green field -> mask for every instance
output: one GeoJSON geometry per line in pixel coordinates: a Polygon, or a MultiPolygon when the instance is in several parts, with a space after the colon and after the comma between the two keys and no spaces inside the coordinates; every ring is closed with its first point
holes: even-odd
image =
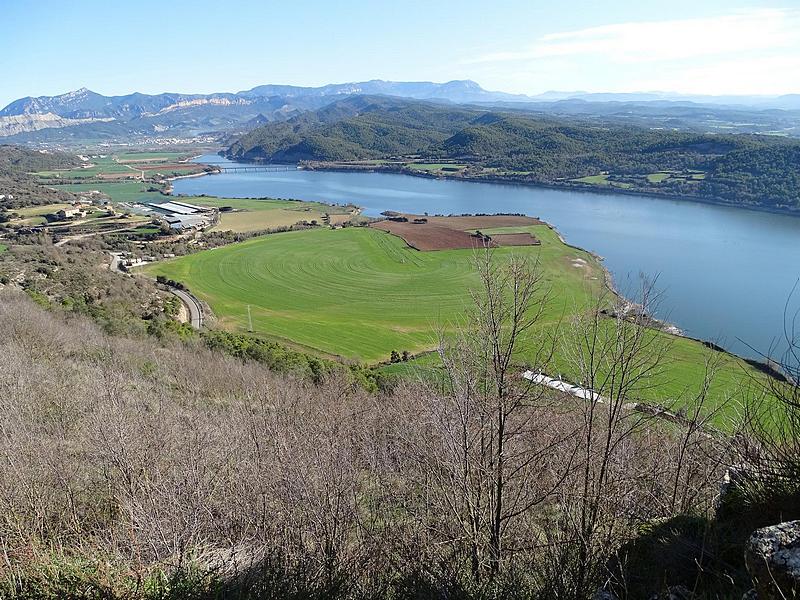
{"type": "Polygon", "coordinates": [[[44,225],[48,222],[43,215],[54,213],[62,209],[68,208],[72,205],[61,203],[54,203],[56,204],[42,205],[16,209],[13,211],[21,217],[13,221],[14,224],[27,227],[44,225]]]}
{"type": "MultiPolygon", "coordinates": [[[[469,292],[477,283],[470,251],[459,250],[422,253],[407,247],[401,239],[374,229],[350,228],[339,230],[313,230],[272,235],[154,265],[147,269],[152,275],[161,274],[183,282],[210,305],[224,327],[235,330],[248,329],[247,308],[250,304],[254,331],[328,354],[373,362],[387,359],[392,349],[415,352],[433,347],[436,327],[462,315],[469,302],[469,292]]],[[[539,226],[532,229],[543,245],[539,247],[505,248],[497,250],[497,258],[511,253],[541,257],[545,275],[558,300],[551,303],[547,316],[551,321],[587,302],[586,286],[602,286],[602,271],[587,253],[564,246],[550,228],[539,226]],[[581,258],[587,266],[573,266],[575,258],[581,258]]]]}
{"type": "Polygon", "coordinates": [[[8,250],[8,246],[4,245],[5,244],[0,244],[0,253],[6,252],[8,250]]]}
{"type": "Polygon", "coordinates": [[[706,178],[705,172],[699,171],[680,172],[674,171],[662,171],[664,172],[652,173],[646,175],[648,182],[657,184],[665,182],[676,181],[691,183],[696,183],[706,178]]]}
{"type": "Polygon", "coordinates": [[[406,165],[407,167],[418,170],[429,171],[440,171],[445,168],[449,168],[461,170],[467,166],[463,164],[439,163],[435,164],[427,163],[411,163],[406,165]]]}
{"type": "Polygon", "coordinates": [[[573,181],[595,185],[610,185],[611,183],[608,179],[608,174],[600,174],[598,175],[588,176],[576,179],[573,180],[573,181]]]}
{"type": "MultiPolygon", "coordinates": [[[[140,177],[142,172],[137,166],[155,166],[160,163],[173,164],[177,160],[187,157],[187,153],[167,152],[129,152],[116,155],[105,155],[88,159],[90,167],[64,170],[53,170],[36,172],[37,176],[45,180],[58,180],[91,179],[102,175],[121,174],[133,177],[140,177]]],[[[166,169],[160,174],[185,174],[197,171],[197,166],[188,166],[184,168],[176,168],[166,169]]],[[[156,170],[145,171],[145,177],[150,177],[160,172],[156,170]]]]}
{"type": "Polygon", "coordinates": [[[34,217],[56,212],[63,209],[69,208],[71,205],[64,203],[54,203],[56,204],[41,205],[17,209],[13,210],[23,218],[27,218],[34,217]]]}
{"type": "Polygon", "coordinates": [[[671,177],[670,173],[660,172],[658,173],[652,173],[647,175],[648,182],[653,183],[660,183],[670,178],[671,177]]]}
{"type": "Polygon", "coordinates": [[[86,179],[96,177],[101,174],[126,173],[136,176],[141,171],[131,169],[124,165],[117,163],[113,157],[109,155],[102,158],[95,158],[88,160],[92,167],[52,171],[42,171],[35,174],[42,179],[86,179]]]}
{"type": "MultiPolygon", "coordinates": [[[[470,307],[469,292],[478,286],[471,250],[420,252],[408,248],[400,238],[366,227],[339,230],[320,229],[274,234],[152,265],[144,269],[150,276],[161,275],[183,282],[212,308],[222,328],[243,332],[248,330],[248,305],[251,313],[254,333],[324,355],[374,363],[387,360],[392,350],[420,353],[435,347],[437,329],[447,328],[470,307]]],[[[496,249],[495,258],[500,260],[512,253],[539,259],[551,295],[538,335],[552,335],[556,325],[590,306],[592,293],[603,287],[602,268],[590,255],[561,243],[555,232],[544,226],[527,228],[543,242],[541,246],[496,249]]],[[[715,353],[696,341],[652,331],[670,345],[669,358],[637,398],[672,406],[686,403],[703,384],[705,361],[715,353]]],[[[755,371],[736,357],[722,354],[723,363],[711,393],[716,403],[740,391],[743,379],[755,371]]],[[[434,369],[438,357],[428,354],[415,361],[385,367],[386,372],[406,373],[417,368],[434,369]]],[[[559,352],[552,365],[554,372],[574,381],[578,376],[559,352]]],[[[524,348],[518,359],[524,362],[527,354],[524,348]]],[[[725,414],[717,420],[724,427],[725,414]]]]}
{"type": "Polygon", "coordinates": [[[51,187],[71,192],[84,192],[97,190],[105,194],[115,202],[136,202],[141,200],[150,201],[166,201],[166,198],[158,192],[147,192],[148,188],[154,187],[154,184],[140,181],[127,181],[123,182],[109,182],[53,185],[51,187]]]}
{"type": "Polygon", "coordinates": [[[609,174],[597,174],[599,175],[588,176],[571,180],[572,181],[580,183],[584,183],[594,185],[600,185],[621,188],[628,188],[632,187],[632,183],[611,180],[609,174]]]}
{"type": "Polygon", "coordinates": [[[302,202],[282,200],[247,199],[202,197],[192,197],[184,199],[194,204],[217,207],[233,207],[234,211],[220,212],[220,222],[212,230],[241,232],[258,231],[274,228],[293,225],[301,221],[316,221],[321,224],[324,214],[335,215],[349,215],[354,207],[333,206],[315,202],[302,202]]]}
{"type": "Polygon", "coordinates": [[[119,161],[124,162],[128,161],[129,162],[146,161],[150,162],[167,161],[173,161],[186,158],[192,154],[176,152],[127,152],[115,155],[115,158],[119,161]]]}

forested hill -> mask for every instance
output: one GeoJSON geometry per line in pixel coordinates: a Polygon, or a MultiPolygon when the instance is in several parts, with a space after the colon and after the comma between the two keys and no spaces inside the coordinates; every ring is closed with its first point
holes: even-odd
{"type": "Polygon", "coordinates": [[[381,97],[361,96],[347,99],[280,123],[271,123],[242,137],[227,150],[229,158],[278,162],[317,161],[352,161],[413,156],[431,160],[457,161],[468,166],[459,176],[471,178],[505,178],[536,183],[609,188],[684,196],[772,209],[800,210],[800,141],[771,136],[703,134],[592,123],[578,119],[567,120],[515,112],[502,112],[381,97]]]}
{"type": "Polygon", "coordinates": [[[75,167],[79,165],[80,161],[75,155],[59,152],[37,150],[15,145],[0,145],[0,173],[4,174],[33,172],[54,169],[75,167]]]}
{"type": "MultiPolygon", "coordinates": [[[[58,192],[50,188],[39,185],[29,173],[39,171],[64,168],[75,167],[81,164],[77,156],[59,152],[37,150],[13,145],[0,145],[0,196],[0,213],[7,209],[11,209],[32,204],[45,204],[49,202],[71,198],[71,194],[62,191],[58,192]]],[[[0,223],[4,220],[0,214],[0,223]]]]}
{"type": "Polygon", "coordinates": [[[252,131],[235,142],[228,151],[229,156],[249,160],[268,160],[282,162],[292,162],[302,160],[352,160],[424,152],[446,140],[455,133],[470,124],[477,117],[474,109],[421,102],[410,102],[386,97],[356,96],[329,105],[317,111],[305,113],[284,122],[272,123],[252,131]]]}

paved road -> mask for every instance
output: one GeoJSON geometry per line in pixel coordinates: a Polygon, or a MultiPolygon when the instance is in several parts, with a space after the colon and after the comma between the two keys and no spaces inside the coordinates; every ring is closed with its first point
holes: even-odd
{"type": "Polygon", "coordinates": [[[182,290],[172,289],[172,293],[178,297],[182,301],[189,311],[191,326],[196,329],[200,329],[203,324],[203,317],[202,308],[198,300],[188,293],[182,290]]]}

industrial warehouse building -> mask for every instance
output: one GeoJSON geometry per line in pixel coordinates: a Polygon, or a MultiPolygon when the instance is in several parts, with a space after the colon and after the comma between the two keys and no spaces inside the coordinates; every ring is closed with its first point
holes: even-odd
{"type": "Polygon", "coordinates": [[[168,223],[171,228],[179,231],[193,229],[200,229],[212,224],[216,213],[216,209],[198,206],[175,200],[162,203],[146,202],[145,204],[149,211],[156,214],[168,223]]]}

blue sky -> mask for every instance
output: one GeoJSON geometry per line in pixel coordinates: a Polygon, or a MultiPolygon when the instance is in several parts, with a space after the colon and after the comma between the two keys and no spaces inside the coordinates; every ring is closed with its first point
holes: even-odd
{"type": "Polygon", "coordinates": [[[534,94],[549,90],[638,91],[657,90],[715,94],[800,93],[800,0],[751,1],[729,0],[673,0],[666,2],[619,0],[534,0],[369,2],[358,0],[281,2],[182,0],[93,1],[0,0],[0,15],[4,23],[0,40],[0,106],[25,95],[53,95],[85,86],[103,94],[236,91],[267,83],[307,85],[374,79],[443,81],[470,77],[489,89],[534,94]]]}

